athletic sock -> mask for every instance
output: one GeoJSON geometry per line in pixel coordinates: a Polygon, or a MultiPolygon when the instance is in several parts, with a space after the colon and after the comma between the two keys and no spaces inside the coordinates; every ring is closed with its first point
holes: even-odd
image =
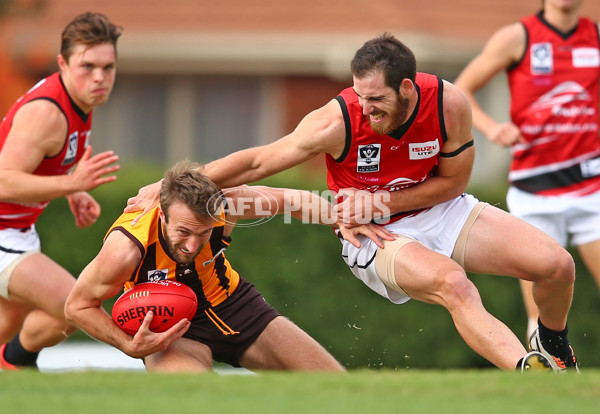
{"type": "Polygon", "coordinates": [[[17,335],[6,345],[4,353],[4,359],[9,363],[19,367],[30,367],[37,368],[37,359],[40,352],[32,352],[25,349],[20,342],[19,335],[17,335]]]}
{"type": "Polygon", "coordinates": [[[564,361],[568,361],[572,355],[572,351],[567,337],[568,327],[561,331],[554,331],[544,326],[538,317],[539,336],[543,347],[554,356],[564,361]]]}
{"type": "Polygon", "coordinates": [[[522,371],[522,364],[525,357],[523,357],[517,362],[516,369],[518,371],[522,371]]]}

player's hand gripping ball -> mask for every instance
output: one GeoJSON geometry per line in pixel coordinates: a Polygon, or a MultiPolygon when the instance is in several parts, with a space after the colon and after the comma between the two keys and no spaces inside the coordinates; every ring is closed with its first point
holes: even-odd
{"type": "Polygon", "coordinates": [[[138,284],[125,292],[117,299],[112,309],[112,319],[122,330],[131,335],[135,335],[140,327],[147,313],[151,310],[154,315],[149,329],[154,332],[164,332],[170,328],[182,319],[186,318],[191,321],[197,311],[197,296],[189,286],[173,280],[164,280],[138,284]]]}

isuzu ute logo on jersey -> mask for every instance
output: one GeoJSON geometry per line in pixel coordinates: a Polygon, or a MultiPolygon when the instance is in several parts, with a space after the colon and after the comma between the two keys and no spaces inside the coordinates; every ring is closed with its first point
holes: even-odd
{"type": "Polygon", "coordinates": [[[530,58],[531,62],[531,73],[535,75],[545,75],[553,73],[553,56],[552,47],[551,43],[536,43],[531,46],[530,58]]]}
{"type": "Polygon", "coordinates": [[[381,144],[371,144],[367,145],[358,145],[357,172],[367,173],[370,172],[379,172],[381,149],[381,144]]]}
{"type": "Polygon", "coordinates": [[[433,140],[435,141],[431,141],[420,143],[413,143],[409,144],[409,159],[414,160],[424,159],[433,157],[438,154],[440,149],[438,140],[433,140]]]}

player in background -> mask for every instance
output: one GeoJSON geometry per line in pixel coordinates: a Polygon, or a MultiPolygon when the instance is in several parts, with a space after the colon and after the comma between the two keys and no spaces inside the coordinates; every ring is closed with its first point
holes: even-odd
{"type": "MultiPolygon", "coordinates": [[[[507,206],[511,213],[541,229],[565,247],[569,244],[576,246],[584,263],[600,286],[600,142],[598,129],[599,117],[600,40],[598,24],[579,15],[583,0],[545,0],[541,11],[499,29],[488,41],[481,53],[472,60],[456,80],[456,85],[465,91],[472,105],[474,126],[486,135],[491,142],[510,148],[512,160],[508,177],[510,186],[507,196],[507,206]],[[501,71],[506,71],[511,95],[510,122],[499,122],[486,113],[473,95],[501,71]]],[[[523,280],[521,286],[528,318],[527,337],[536,334],[538,310],[534,301],[531,282],[523,280]]]]}
{"type": "MultiPolygon", "coordinates": [[[[344,371],[343,367],[327,351],[305,332],[270,306],[254,286],[237,273],[226,258],[224,252],[231,242],[230,234],[238,220],[270,217],[287,211],[299,219],[310,217],[311,222],[336,223],[329,201],[309,192],[297,190],[243,186],[222,191],[197,170],[199,166],[183,161],[166,172],[160,192],[160,203],[132,227],[131,223],[140,213],[124,213],[110,228],[99,253],[80,275],[66,303],[65,312],[69,320],[90,335],[119,349],[131,357],[142,358],[148,371],[174,372],[185,371],[201,372],[211,370],[214,360],[253,370],[281,370],[344,371]],[[146,316],[138,332],[133,337],[121,330],[102,307],[102,302],[117,295],[125,285],[164,279],[174,279],[191,287],[198,295],[198,311],[191,321],[184,319],[164,333],[153,333],[149,329],[153,314],[146,316]]],[[[368,233],[381,245],[379,237],[394,238],[379,226],[367,225],[352,231],[368,233]]],[[[354,239],[351,231],[345,236],[354,239]]]]}
{"type": "Polygon", "coordinates": [[[102,14],[84,13],[74,18],[62,31],[60,54],[57,58],[59,71],[39,82],[12,106],[0,124],[0,369],[16,369],[20,367],[35,367],[38,354],[42,349],[59,343],[76,330],[65,320],[64,303],[76,279],[71,274],[40,251],[40,240],[35,228],[36,221],[50,200],[65,196],[79,228],[91,226],[101,213],[100,205],[86,192],[100,185],[114,181],[118,157],[109,151],[92,156],[92,148],[89,144],[93,108],[106,102],[113,87],[116,71],[116,44],[122,30],[102,14]]]}
{"type": "MultiPolygon", "coordinates": [[[[453,85],[433,75],[416,72],[416,62],[412,51],[390,34],[386,33],[366,42],[356,53],[351,64],[354,84],[324,106],[306,115],[292,133],[270,144],[240,151],[206,165],[203,171],[221,187],[253,182],[306,161],[321,153],[326,153],[328,187],[339,197],[335,209],[343,224],[349,227],[376,219],[398,237],[394,241],[383,240],[385,249],[362,237],[360,246],[342,239],[342,256],[356,276],[375,292],[397,304],[413,299],[445,307],[449,312],[457,330],[472,349],[501,369],[511,370],[552,363],[552,355],[576,364],[568,342],[549,348],[545,358],[538,353],[529,354],[511,330],[486,310],[476,287],[468,278],[466,272],[511,276],[532,281],[536,284],[536,298],[544,327],[541,342],[553,344],[565,329],[573,292],[574,266],[572,257],[551,238],[532,226],[495,207],[480,202],[464,192],[470,177],[474,158],[470,105],[462,92],[453,85]],[[539,260],[529,260],[534,253],[539,260]]],[[[139,210],[156,204],[157,183],[141,189],[137,197],[128,201],[127,211],[139,210]]]]}

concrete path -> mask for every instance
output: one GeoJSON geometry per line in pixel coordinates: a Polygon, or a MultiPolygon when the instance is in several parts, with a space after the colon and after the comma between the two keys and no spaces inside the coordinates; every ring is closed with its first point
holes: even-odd
{"type": "MultiPolygon", "coordinates": [[[[83,342],[67,341],[53,347],[42,350],[38,358],[38,366],[41,372],[50,372],[96,370],[121,370],[144,371],[145,369],[141,360],[132,358],[123,353],[119,350],[106,344],[92,341],[83,342]]],[[[219,365],[215,368],[215,372],[222,374],[252,374],[252,372],[245,369],[219,365]]]]}

